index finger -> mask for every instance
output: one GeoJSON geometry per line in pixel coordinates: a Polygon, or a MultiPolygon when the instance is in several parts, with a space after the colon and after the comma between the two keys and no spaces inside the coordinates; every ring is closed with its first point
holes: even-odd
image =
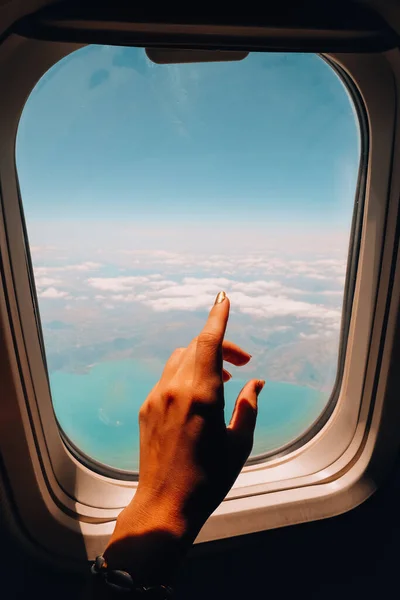
{"type": "Polygon", "coordinates": [[[206,324],[197,339],[195,365],[196,376],[202,379],[212,374],[217,374],[221,377],[222,365],[222,345],[229,316],[229,312],[230,304],[225,292],[219,292],[216,298],[215,303],[210,312],[206,324]]]}

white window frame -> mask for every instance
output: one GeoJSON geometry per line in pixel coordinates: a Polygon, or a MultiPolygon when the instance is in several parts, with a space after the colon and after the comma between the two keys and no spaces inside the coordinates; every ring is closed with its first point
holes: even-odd
{"type": "MultiPolygon", "coordinates": [[[[196,540],[208,541],[331,516],[349,510],[367,498],[375,489],[398,444],[396,434],[400,427],[400,415],[395,398],[385,394],[400,293],[400,272],[394,263],[396,251],[396,225],[400,194],[400,172],[391,166],[400,159],[399,97],[400,55],[396,49],[384,53],[340,54],[325,56],[349,76],[364,103],[369,129],[366,188],[358,268],[343,373],[338,400],[327,422],[306,444],[265,462],[246,465],[228,496],[209,519],[196,540]]],[[[15,142],[19,119],[26,99],[38,80],[54,63],[83,45],[32,40],[12,35],[0,47],[0,89],[8,91],[0,95],[0,171],[1,193],[0,233],[1,274],[0,287],[0,376],[2,383],[2,412],[7,418],[0,420],[0,449],[4,470],[18,515],[29,535],[49,553],[75,561],[76,557],[91,558],[102,551],[114,526],[115,518],[135,492],[137,482],[106,477],[85,466],[72,455],[62,441],[54,415],[32,296],[31,265],[26,246],[15,164],[15,142]]]]}

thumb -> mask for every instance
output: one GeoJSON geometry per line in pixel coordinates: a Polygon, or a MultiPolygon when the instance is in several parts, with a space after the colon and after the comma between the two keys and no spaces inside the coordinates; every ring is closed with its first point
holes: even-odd
{"type": "Polygon", "coordinates": [[[265,380],[250,380],[242,389],[237,398],[234,409],[228,428],[229,437],[235,454],[238,453],[243,464],[247,459],[251,451],[253,444],[253,439],[257,416],[257,412],[258,396],[265,384],[265,380]]]}

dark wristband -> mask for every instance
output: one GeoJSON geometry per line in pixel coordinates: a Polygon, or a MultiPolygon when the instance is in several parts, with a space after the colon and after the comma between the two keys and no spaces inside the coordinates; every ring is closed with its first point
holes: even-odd
{"type": "Polygon", "coordinates": [[[120,570],[112,570],[108,569],[105,559],[100,554],[96,559],[91,568],[91,572],[96,581],[96,584],[106,589],[110,597],[123,595],[134,598],[145,598],[151,600],[165,600],[173,597],[173,593],[172,587],[165,585],[143,585],[138,583],[134,579],[128,572],[120,570]]]}

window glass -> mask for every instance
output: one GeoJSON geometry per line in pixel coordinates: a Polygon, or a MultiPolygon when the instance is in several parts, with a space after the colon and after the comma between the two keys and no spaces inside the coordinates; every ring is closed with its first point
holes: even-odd
{"type": "Polygon", "coordinates": [[[360,154],[359,126],[349,94],[331,66],[316,54],[254,53],[239,62],[155,65],[141,48],[89,46],[64,58],[44,75],[30,95],[21,118],[16,145],[17,165],[32,257],[54,409],[63,432],[82,452],[107,465],[128,470],[138,470],[138,410],[174,348],[187,345],[201,327],[218,291],[227,291],[232,308],[227,337],[253,354],[249,366],[239,368],[227,366],[234,376],[225,386],[227,420],[245,379],[255,376],[268,380],[261,397],[253,455],[278,449],[304,433],[323,411],[331,395],[337,368],[345,273],[360,154]]]}

